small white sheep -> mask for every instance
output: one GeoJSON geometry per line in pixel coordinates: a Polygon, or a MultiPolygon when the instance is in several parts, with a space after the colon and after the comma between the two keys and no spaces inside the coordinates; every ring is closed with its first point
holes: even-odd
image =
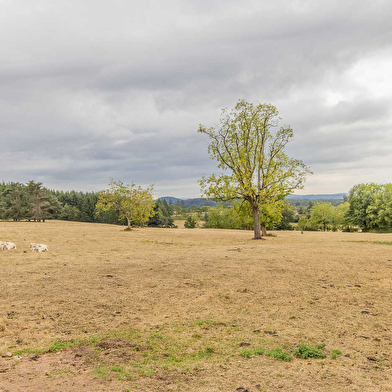
{"type": "Polygon", "coordinates": [[[10,242],[0,242],[0,250],[7,250],[16,249],[16,245],[14,243],[10,242]]]}
{"type": "Polygon", "coordinates": [[[49,252],[49,250],[48,246],[44,244],[40,244],[30,243],[30,250],[33,252],[49,252]]]}

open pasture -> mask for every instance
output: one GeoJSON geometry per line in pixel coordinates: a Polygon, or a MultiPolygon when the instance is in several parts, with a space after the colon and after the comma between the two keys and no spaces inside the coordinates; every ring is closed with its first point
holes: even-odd
{"type": "Polygon", "coordinates": [[[18,249],[0,252],[0,391],[250,391],[392,391],[392,246],[384,243],[392,242],[392,234],[297,232],[280,232],[264,241],[252,241],[252,232],[198,229],[136,229],[127,233],[120,226],[48,221],[44,223],[23,222],[19,223],[0,222],[0,240],[14,242],[18,249]],[[325,358],[298,358],[293,355],[300,344],[317,347],[325,358]],[[50,253],[30,253],[29,242],[48,244],[50,253]],[[279,360],[276,349],[282,350],[292,357],[291,361],[279,360]]]}

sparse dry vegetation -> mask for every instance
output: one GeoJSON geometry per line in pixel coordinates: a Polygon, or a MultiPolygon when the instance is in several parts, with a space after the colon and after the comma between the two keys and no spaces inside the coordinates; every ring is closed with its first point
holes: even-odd
{"type": "Polygon", "coordinates": [[[122,227],[111,225],[48,221],[44,224],[29,222],[0,222],[0,240],[16,242],[17,250],[0,252],[0,391],[234,391],[392,391],[392,320],[391,307],[392,271],[391,234],[281,232],[265,241],[251,241],[249,232],[200,229],[138,229],[125,233],[122,227]],[[29,242],[48,243],[50,253],[30,253],[29,242]]]}

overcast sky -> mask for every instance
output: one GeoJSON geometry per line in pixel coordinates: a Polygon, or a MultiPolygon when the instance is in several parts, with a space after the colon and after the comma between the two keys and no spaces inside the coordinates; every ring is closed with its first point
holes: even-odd
{"type": "Polygon", "coordinates": [[[291,125],[295,135],[287,150],[291,157],[302,159],[314,173],[299,194],[348,192],[353,185],[364,182],[392,183],[392,1],[388,0],[274,0],[160,0],[0,0],[0,181],[42,181],[46,187],[65,190],[97,191],[106,188],[110,178],[143,185],[155,183],[155,196],[200,197],[197,181],[202,175],[219,171],[207,152],[207,136],[197,133],[198,124],[212,126],[218,123],[222,107],[232,108],[240,98],[256,103],[271,103],[279,109],[283,125],[291,125]]]}

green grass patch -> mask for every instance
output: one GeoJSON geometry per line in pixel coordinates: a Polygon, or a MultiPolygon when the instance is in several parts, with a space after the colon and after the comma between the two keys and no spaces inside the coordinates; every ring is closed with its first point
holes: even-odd
{"type": "MultiPolygon", "coordinates": [[[[325,353],[319,348],[309,346],[304,344],[300,344],[294,352],[294,356],[298,358],[308,359],[309,358],[314,358],[321,359],[326,357],[325,353]]],[[[323,347],[325,346],[321,345],[317,347],[320,347],[325,348],[323,347]]]]}
{"type": "Polygon", "coordinates": [[[125,372],[125,368],[123,366],[119,365],[113,365],[110,369],[110,371],[119,373],[123,373],[125,372]]]}
{"type": "Polygon", "coordinates": [[[94,369],[94,372],[100,377],[106,380],[111,380],[115,378],[120,381],[126,381],[131,379],[134,372],[133,370],[128,367],[119,364],[115,364],[115,365],[108,366],[102,365],[94,369]]]}
{"type": "Polygon", "coordinates": [[[207,347],[207,348],[203,350],[199,350],[197,357],[200,359],[209,359],[211,356],[215,351],[216,350],[212,347],[207,347]]]}
{"type": "Polygon", "coordinates": [[[330,358],[334,360],[336,359],[343,354],[342,353],[340,350],[336,349],[334,350],[332,350],[330,356],[332,357],[330,358]]]}
{"type": "Polygon", "coordinates": [[[293,358],[288,352],[284,351],[280,348],[276,348],[276,349],[271,350],[266,353],[267,356],[270,357],[287,362],[291,361],[293,358]]]}
{"type": "Polygon", "coordinates": [[[76,345],[80,343],[80,341],[68,340],[70,341],[55,340],[57,341],[54,341],[50,347],[49,346],[48,352],[52,352],[51,353],[63,351],[65,348],[70,347],[74,345],[76,345]]]}
{"type": "Polygon", "coordinates": [[[140,375],[144,377],[146,377],[151,376],[155,374],[155,370],[153,369],[148,368],[146,369],[141,369],[140,371],[140,375]]]}
{"type": "Polygon", "coordinates": [[[264,355],[265,351],[265,349],[260,347],[261,348],[251,349],[245,349],[241,351],[240,355],[248,359],[255,356],[260,356],[264,355]]]}
{"type": "Polygon", "coordinates": [[[95,367],[94,372],[95,374],[102,378],[109,380],[111,378],[108,375],[107,368],[103,366],[100,366],[96,368],[95,367]]]}
{"type": "MultiPolygon", "coordinates": [[[[239,356],[248,359],[263,355],[283,361],[288,362],[293,360],[294,356],[300,358],[325,358],[324,350],[326,345],[320,345],[313,347],[286,343],[277,348],[271,347],[266,340],[267,348],[257,346],[239,347],[239,342],[243,342],[247,333],[242,326],[223,322],[208,318],[190,321],[189,323],[163,324],[150,329],[126,329],[114,331],[105,335],[94,334],[87,338],[74,339],[66,341],[56,340],[47,349],[17,351],[14,355],[55,353],[79,344],[89,348],[89,356],[88,360],[94,368],[94,372],[103,379],[124,381],[144,377],[148,377],[166,370],[173,370],[181,372],[193,372],[203,368],[206,361],[218,366],[223,363],[231,361],[234,356],[239,356]],[[116,364],[110,363],[102,353],[108,350],[118,350],[120,357],[125,354],[116,364]]],[[[337,352],[332,351],[331,357],[342,355],[337,352]]]]}
{"type": "Polygon", "coordinates": [[[101,335],[95,334],[93,335],[92,335],[90,339],[89,340],[89,341],[94,348],[103,338],[101,335]]]}
{"type": "Polygon", "coordinates": [[[376,244],[383,245],[387,245],[392,246],[392,241],[368,241],[362,240],[364,241],[343,241],[346,242],[361,243],[376,244]]]}
{"type": "Polygon", "coordinates": [[[113,331],[106,335],[105,334],[105,338],[121,338],[127,340],[131,342],[135,340],[138,340],[142,338],[142,333],[140,330],[133,328],[129,328],[131,329],[113,331]]]}
{"type": "Polygon", "coordinates": [[[47,350],[43,349],[25,349],[23,350],[18,350],[13,352],[12,355],[15,356],[22,356],[26,354],[33,355],[38,355],[43,354],[47,352],[47,350]]]}
{"type": "Polygon", "coordinates": [[[215,321],[207,319],[208,320],[197,320],[195,323],[195,325],[200,327],[211,326],[224,326],[228,325],[224,322],[215,321]]]}

